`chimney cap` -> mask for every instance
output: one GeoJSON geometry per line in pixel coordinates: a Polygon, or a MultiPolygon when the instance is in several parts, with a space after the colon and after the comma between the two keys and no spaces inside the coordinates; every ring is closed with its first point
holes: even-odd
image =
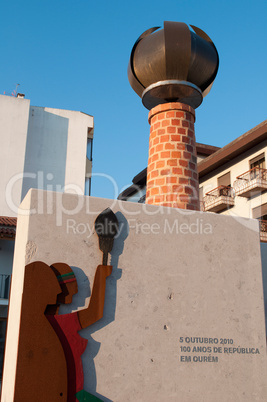
{"type": "Polygon", "coordinates": [[[219,58],[217,50],[212,41],[206,33],[197,27],[180,22],[165,21],[162,30],[158,27],[152,28],[144,32],[137,40],[133,46],[128,67],[128,77],[130,84],[136,93],[140,96],[145,107],[149,110],[159,104],[171,102],[179,102],[187,104],[195,108],[201,104],[203,98],[210,90],[218,70],[219,58]]]}

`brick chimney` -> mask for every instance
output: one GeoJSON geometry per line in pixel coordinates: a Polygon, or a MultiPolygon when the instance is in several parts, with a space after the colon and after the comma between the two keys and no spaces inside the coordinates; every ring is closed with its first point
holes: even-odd
{"type": "Polygon", "coordinates": [[[191,210],[199,210],[199,185],[197,169],[197,160],[195,134],[194,130],[195,114],[195,110],[190,106],[182,103],[172,102],[170,103],[160,104],[150,110],[149,115],[150,132],[149,147],[149,155],[147,171],[147,180],[146,203],[151,204],[191,210]]]}

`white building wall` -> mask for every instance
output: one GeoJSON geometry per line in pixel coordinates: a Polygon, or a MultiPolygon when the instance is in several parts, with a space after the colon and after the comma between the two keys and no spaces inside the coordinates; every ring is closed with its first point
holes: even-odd
{"type": "Polygon", "coordinates": [[[66,158],[65,181],[65,192],[69,193],[74,192],[76,187],[80,189],[82,195],[84,193],[85,178],[86,166],[86,160],[87,138],[88,136],[92,137],[93,133],[92,129],[94,126],[94,121],[93,117],[82,112],[63,110],[59,109],[43,108],[46,112],[54,114],[63,118],[68,119],[68,136],[66,158]],[[72,188],[74,184],[74,189],[72,188]],[[88,135],[89,130],[90,134],[88,135]]]}
{"type": "Polygon", "coordinates": [[[16,216],[16,211],[14,211],[10,204],[11,202],[16,205],[20,205],[21,197],[22,179],[16,180],[17,176],[22,174],[24,167],[24,162],[26,146],[28,125],[29,115],[30,101],[26,99],[21,99],[4,95],[0,95],[0,135],[1,147],[0,170],[0,216],[16,216]],[[14,184],[11,186],[13,180],[14,184]],[[8,194],[5,193],[7,189],[8,194]]]}
{"type": "Polygon", "coordinates": [[[18,206],[30,188],[42,189],[60,192],[71,192],[84,194],[86,167],[87,136],[92,137],[93,133],[93,117],[81,112],[30,106],[30,100],[0,95],[0,129],[2,157],[0,161],[1,174],[0,179],[0,216],[16,216],[18,206]]]}

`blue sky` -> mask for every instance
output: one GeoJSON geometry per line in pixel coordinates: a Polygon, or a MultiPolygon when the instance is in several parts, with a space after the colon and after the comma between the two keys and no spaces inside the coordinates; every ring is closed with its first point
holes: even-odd
{"type": "MultiPolygon", "coordinates": [[[[148,113],[128,82],[127,67],[132,46],[141,33],[154,26],[163,26],[164,20],[179,21],[198,26],[208,34],[216,45],[220,59],[219,71],[211,91],[197,110],[195,128],[197,141],[221,147],[249,130],[266,119],[266,64],[267,59],[266,44],[267,40],[266,29],[267,1],[263,0],[248,1],[198,0],[138,0],[134,2],[110,0],[95,1],[85,0],[34,0],[2,0],[0,4],[0,34],[1,40],[0,93],[11,92],[20,84],[19,89],[34,105],[82,111],[94,116],[95,130],[93,157],[93,173],[109,175],[116,183],[119,192],[131,183],[132,178],[147,165],[149,126],[147,120],[148,113]]],[[[92,196],[114,198],[116,194],[110,180],[103,177],[95,177],[92,183],[92,196]]]]}

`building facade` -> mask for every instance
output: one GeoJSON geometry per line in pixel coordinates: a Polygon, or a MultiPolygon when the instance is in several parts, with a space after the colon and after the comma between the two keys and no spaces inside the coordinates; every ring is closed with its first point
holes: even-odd
{"type": "Polygon", "coordinates": [[[9,292],[13,260],[17,210],[21,202],[30,188],[44,189],[49,191],[66,192],[90,195],[92,163],[92,148],[94,125],[93,117],[81,112],[32,106],[29,99],[25,99],[24,95],[18,93],[17,97],[0,95],[0,126],[1,152],[0,167],[1,171],[0,180],[0,369],[1,371],[5,336],[9,292]]]}

